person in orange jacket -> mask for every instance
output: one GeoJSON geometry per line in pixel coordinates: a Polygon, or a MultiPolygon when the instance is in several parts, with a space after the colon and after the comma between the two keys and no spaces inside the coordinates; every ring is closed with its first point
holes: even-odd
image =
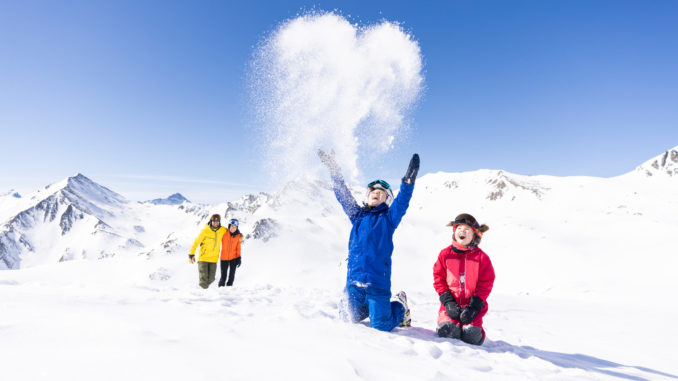
{"type": "Polygon", "coordinates": [[[220,287],[233,285],[236,270],[241,264],[241,243],[243,239],[242,235],[239,230],[239,221],[236,219],[231,219],[228,226],[228,231],[222,238],[222,242],[220,260],[221,275],[218,286],[220,287]]]}

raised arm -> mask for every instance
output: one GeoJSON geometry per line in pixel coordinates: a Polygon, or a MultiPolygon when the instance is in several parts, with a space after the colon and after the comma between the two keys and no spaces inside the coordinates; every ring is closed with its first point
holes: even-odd
{"type": "Polygon", "coordinates": [[[334,157],[334,152],[328,154],[319,148],[318,155],[321,161],[329,170],[333,185],[333,189],[336,197],[346,214],[352,222],[360,210],[360,207],[346,185],[341,174],[341,170],[334,157]]]}
{"type": "Polygon", "coordinates": [[[415,153],[410,162],[408,168],[404,177],[403,177],[399,192],[389,209],[389,218],[395,229],[398,226],[402,218],[405,214],[408,208],[413,193],[415,180],[419,169],[420,161],[419,155],[415,153]]]}

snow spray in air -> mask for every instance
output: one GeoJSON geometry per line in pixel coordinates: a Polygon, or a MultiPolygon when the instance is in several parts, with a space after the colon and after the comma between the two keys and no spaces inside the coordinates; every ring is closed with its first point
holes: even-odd
{"type": "Polygon", "coordinates": [[[361,158],[370,159],[389,151],[407,128],[407,114],[417,100],[423,86],[422,61],[418,43],[397,24],[385,21],[372,26],[358,27],[335,13],[303,15],[283,23],[256,50],[251,69],[251,82],[254,105],[263,127],[263,157],[271,174],[278,180],[288,180],[320,168],[316,149],[334,150],[345,176],[355,181],[360,174],[358,162],[361,158]]]}

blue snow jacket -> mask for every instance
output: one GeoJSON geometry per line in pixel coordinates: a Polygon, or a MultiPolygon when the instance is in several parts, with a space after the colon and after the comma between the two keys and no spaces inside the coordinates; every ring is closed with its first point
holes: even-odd
{"type": "Polygon", "coordinates": [[[390,207],[383,203],[373,208],[366,206],[360,207],[348,189],[341,176],[332,176],[333,187],[337,199],[352,223],[352,229],[350,234],[347,279],[347,285],[352,284],[363,287],[371,287],[390,291],[391,283],[391,258],[393,250],[393,235],[402,218],[405,214],[412,196],[414,184],[409,185],[402,183],[399,192],[390,207]]]}

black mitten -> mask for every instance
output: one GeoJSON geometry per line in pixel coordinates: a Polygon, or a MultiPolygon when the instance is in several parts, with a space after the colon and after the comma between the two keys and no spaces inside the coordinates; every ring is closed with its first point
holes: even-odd
{"type": "Polygon", "coordinates": [[[237,257],[235,263],[236,267],[240,267],[241,265],[241,257],[237,257]]]}
{"type": "Polygon", "coordinates": [[[461,311],[461,309],[455,301],[453,296],[449,290],[440,295],[440,301],[445,307],[446,312],[448,316],[452,319],[459,319],[461,311]]]}
{"type": "Polygon", "coordinates": [[[416,179],[420,164],[420,160],[419,155],[415,153],[412,158],[410,162],[407,170],[405,175],[402,180],[406,184],[414,184],[416,179]]]}
{"type": "Polygon", "coordinates": [[[478,312],[482,310],[484,306],[484,302],[478,296],[473,296],[470,301],[469,305],[463,308],[460,315],[460,321],[465,325],[471,323],[475,318],[478,312]]]}

